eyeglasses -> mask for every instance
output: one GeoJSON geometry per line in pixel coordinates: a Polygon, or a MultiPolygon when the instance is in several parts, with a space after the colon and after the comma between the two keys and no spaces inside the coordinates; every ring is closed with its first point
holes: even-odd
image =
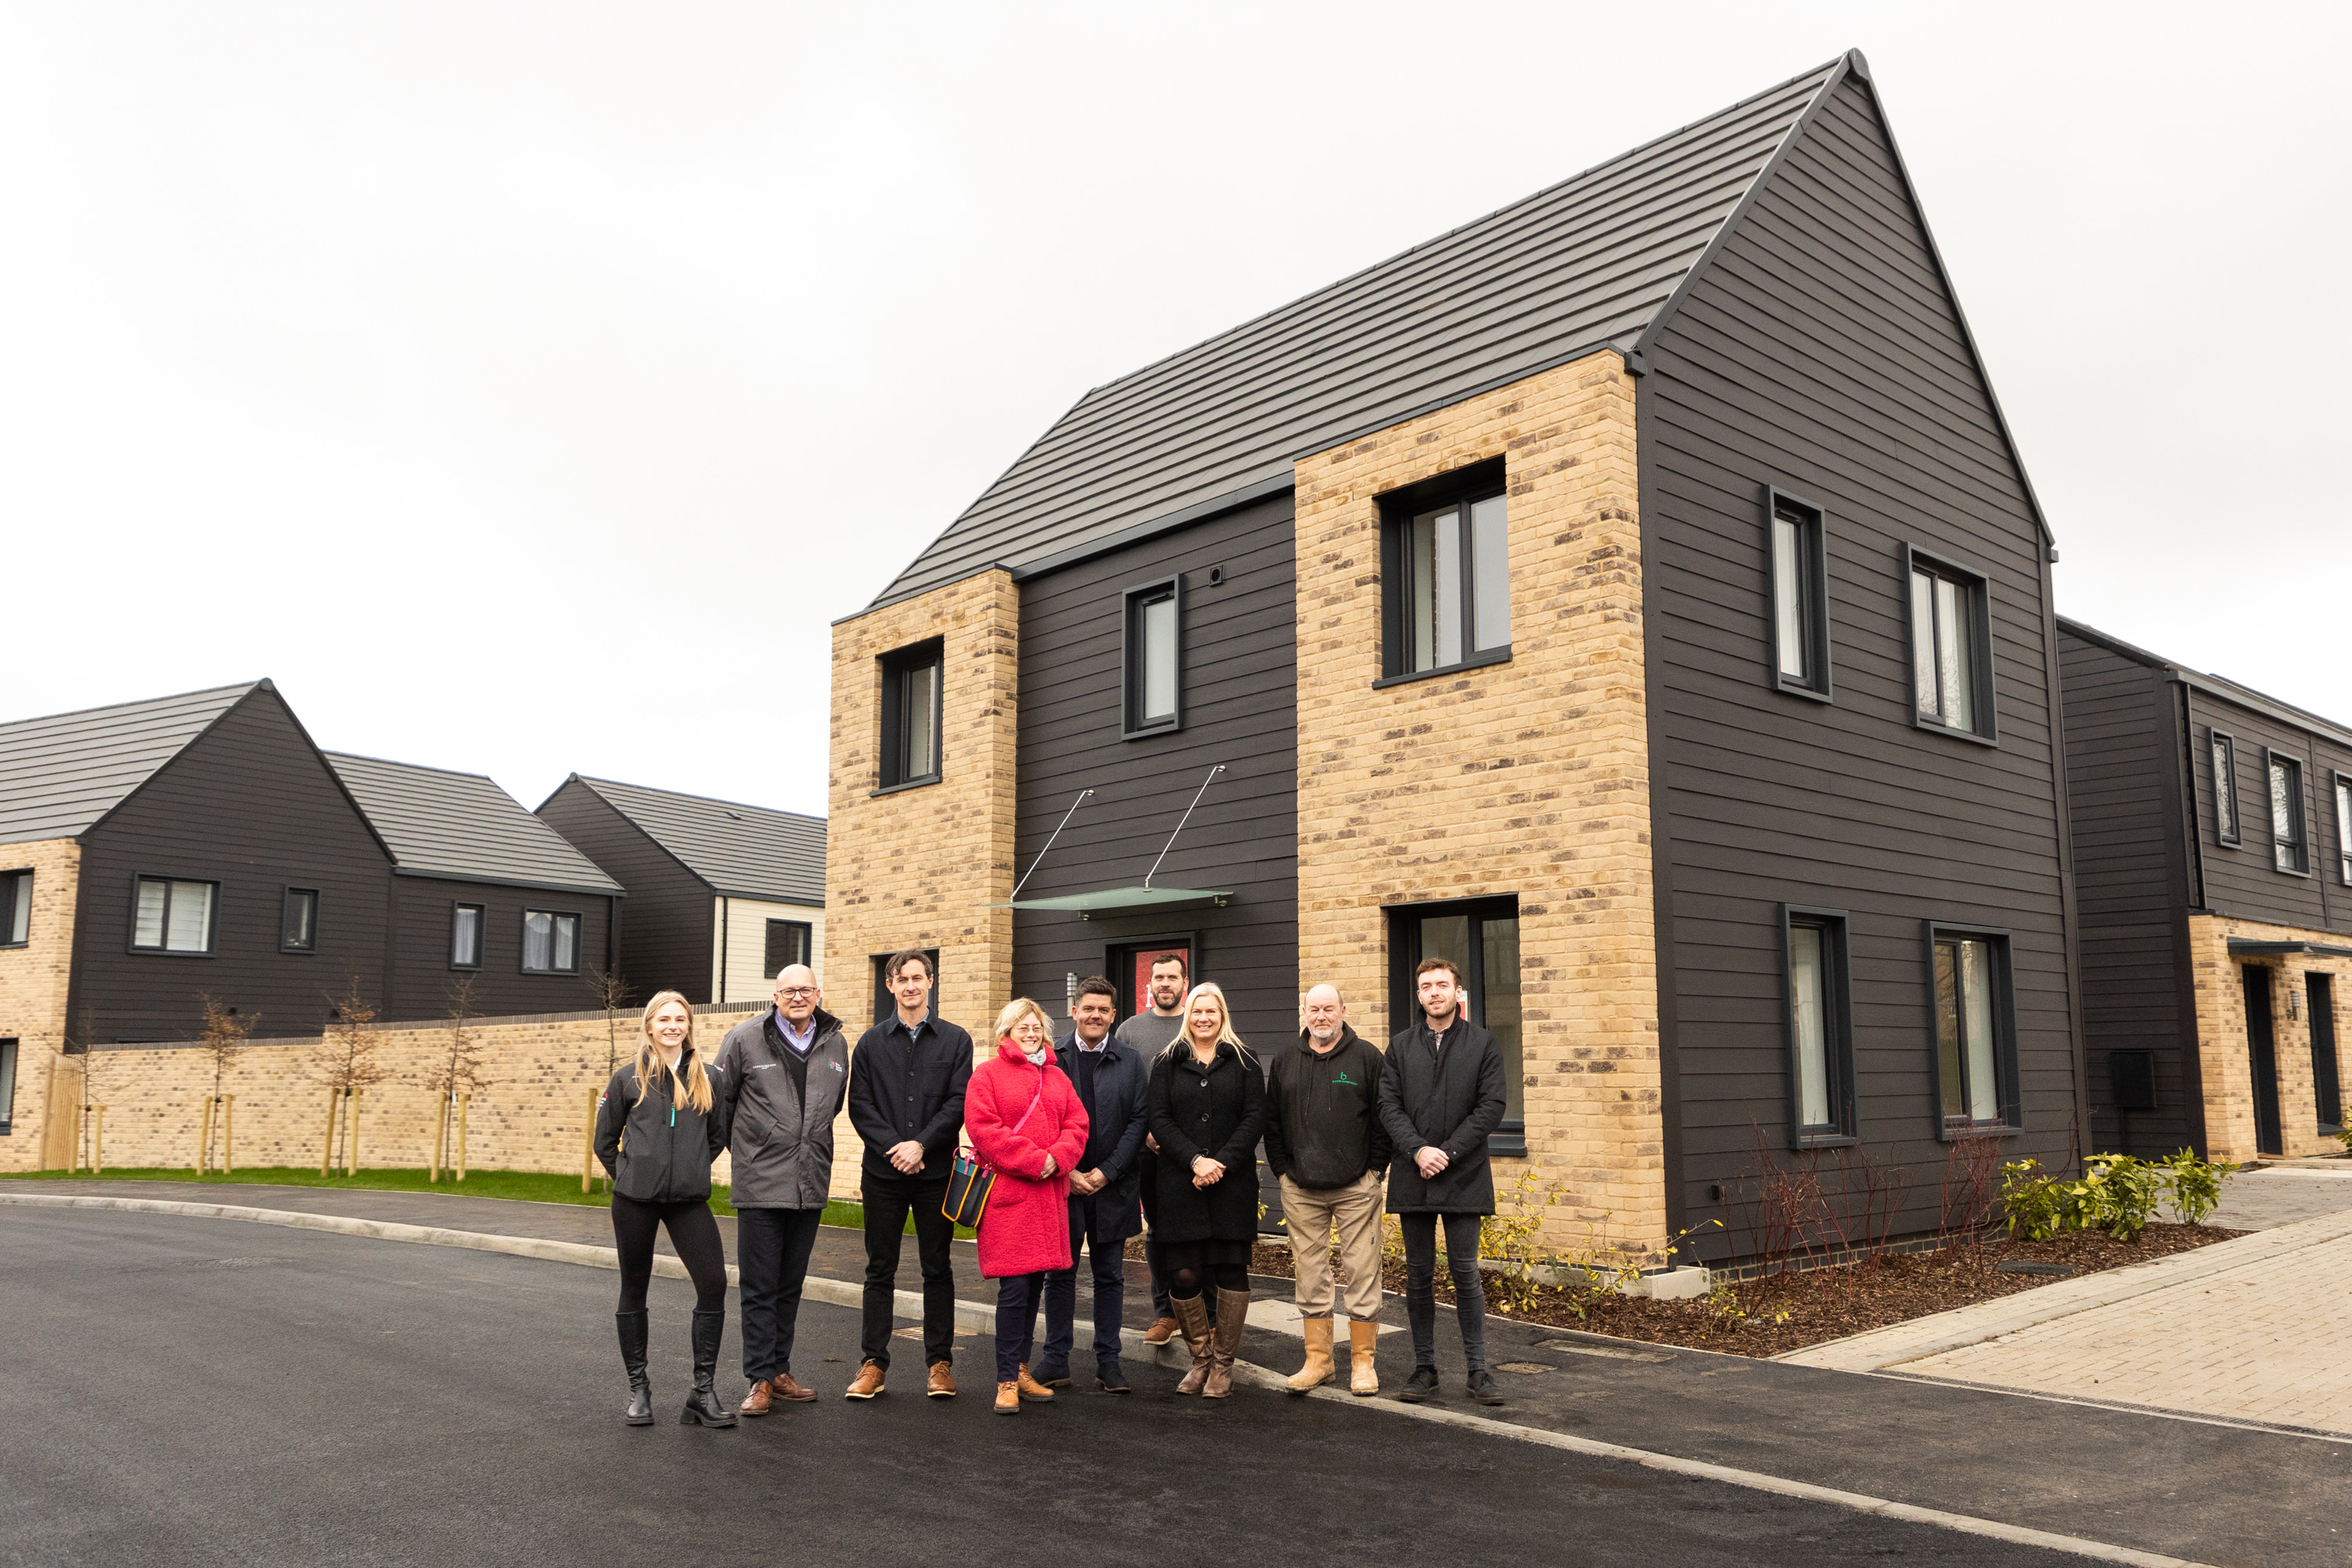
{"type": "Polygon", "coordinates": [[[819,994],[814,988],[802,987],[780,988],[777,994],[785,999],[802,999],[814,997],[819,994]]]}

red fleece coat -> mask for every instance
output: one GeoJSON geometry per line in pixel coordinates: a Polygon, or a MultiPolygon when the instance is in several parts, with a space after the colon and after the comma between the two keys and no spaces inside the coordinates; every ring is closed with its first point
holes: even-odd
{"type": "Polygon", "coordinates": [[[976,1233],[982,1275],[989,1279],[1071,1268],[1067,1173],[1084,1152],[1089,1129],[1088,1118],[1073,1085],[1050,1055],[1044,1068],[1031,1066],[1015,1047],[1000,1041],[999,1056],[973,1070],[965,1099],[965,1124],[971,1144],[998,1177],[976,1233]],[[1043,1176],[1047,1155],[1053,1159],[1054,1174],[1043,1176]]]}

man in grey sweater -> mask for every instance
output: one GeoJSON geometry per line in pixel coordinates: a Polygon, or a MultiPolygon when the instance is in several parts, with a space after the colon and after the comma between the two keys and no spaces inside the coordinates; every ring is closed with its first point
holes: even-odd
{"type": "MultiPolygon", "coordinates": [[[[1152,1062],[1178,1037],[1182,1026],[1183,1001],[1189,980],[1188,960],[1181,950],[1156,954],[1148,972],[1148,1007],[1120,1023],[1113,1037],[1140,1056],[1148,1076],[1152,1062]]],[[[1165,1343],[1178,1332],[1156,1223],[1144,1239],[1155,1317],[1145,1336],[1150,1344],[1165,1343]]],[[[1139,1159],[1141,1201],[1147,1223],[1156,1222],[1158,1202],[1158,1173],[1155,1143],[1148,1137],[1139,1159]]],[[[1204,1306],[1213,1320],[1214,1294],[1213,1285],[1204,1291],[1204,1306]]]]}

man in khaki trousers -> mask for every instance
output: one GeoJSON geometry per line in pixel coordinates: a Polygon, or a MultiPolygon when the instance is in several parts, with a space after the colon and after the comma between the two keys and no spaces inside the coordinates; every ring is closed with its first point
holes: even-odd
{"type": "Polygon", "coordinates": [[[1337,1234],[1349,1327],[1351,1393],[1373,1395],[1379,1387],[1374,1361],[1381,1296],[1380,1237],[1384,1176],[1392,1148],[1377,1107],[1384,1058],[1347,1025],[1345,1002],[1336,986],[1323,983],[1307,991],[1302,1008],[1303,1027],[1296,1048],[1269,1053],[1265,1160],[1279,1180],[1284,1215],[1296,1262],[1296,1302],[1304,1321],[1307,1363],[1286,1384],[1293,1394],[1304,1394],[1335,1375],[1331,1239],[1337,1234]]]}

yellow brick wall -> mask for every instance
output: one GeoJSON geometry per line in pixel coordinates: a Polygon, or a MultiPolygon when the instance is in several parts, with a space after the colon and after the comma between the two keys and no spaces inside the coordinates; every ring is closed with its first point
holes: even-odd
{"type": "Polygon", "coordinates": [[[2305,976],[2315,972],[2334,976],[2340,1084],[2347,1021],[2352,1021],[2352,960],[2302,954],[2251,958],[2231,957],[2227,949],[2229,939],[2347,945],[2340,934],[2261,924],[2221,916],[2193,915],[2189,920],[2208,1158],[2242,1163],[2256,1157],[2252,1069],[2240,969],[2249,963],[2272,968],[2274,1052],[2278,1073],[2282,1128],[2289,1157],[2341,1152],[2334,1137],[2318,1133],[2305,976]]]}
{"type": "Polygon", "coordinates": [[[65,1043],[72,931],[78,889],[79,846],[70,838],[0,845],[0,871],[33,870],[34,878],[26,947],[0,949],[0,1037],[18,1039],[11,1135],[0,1140],[0,1170],[40,1169],[56,1065],[65,1043]]]}
{"type": "MultiPolygon", "coordinates": [[[[1548,1215],[1547,1238],[1565,1247],[1595,1232],[1633,1251],[1655,1254],[1665,1239],[1633,382],[1614,353],[1599,353],[1297,463],[1300,981],[1342,984],[1360,1033],[1388,1038],[1385,905],[1516,893],[1519,902],[1528,1160],[1567,1195],[1548,1215]],[[1380,493],[1501,456],[1508,484],[1512,657],[1507,664],[1373,690],[1381,673],[1380,493]]],[[[1498,1186],[1517,1180],[1517,1162],[1498,1162],[1498,1186]]]]}
{"type": "Polygon", "coordinates": [[[1019,595],[1006,572],[992,570],[860,616],[835,627],[824,981],[841,1016],[862,1021],[870,1015],[871,956],[909,947],[940,949],[940,1014],[983,1037],[1011,990],[1012,921],[1010,910],[985,907],[1008,901],[1013,887],[1019,595]],[[943,638],[940,782],[877,795],[881,655],[934,637],[943,638]]]}

